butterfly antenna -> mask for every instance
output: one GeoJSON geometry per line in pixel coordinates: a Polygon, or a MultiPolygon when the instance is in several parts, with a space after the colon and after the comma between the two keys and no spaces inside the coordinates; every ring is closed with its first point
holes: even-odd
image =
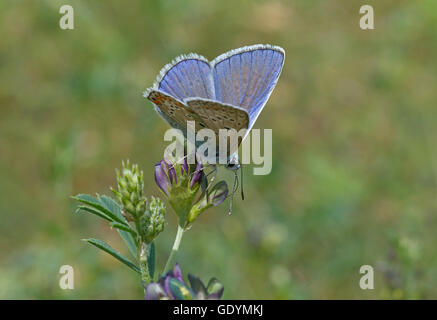
{"type": "Polygon", "coordinates": [[[241,196],[242,200],[244,200],[244,196],[243,183],[243,166],[241,163],[240,167],[241,173],[241,196]]]}
{"type": "Polygon", "coordinates": [[[232,192],[230,202],[229,215],[233,214],[232,213],[233,205],[233,201],[234,195],[236,191],[238,188],[238,175],[236,171],[235,173],[234,186],[232,192]]]}

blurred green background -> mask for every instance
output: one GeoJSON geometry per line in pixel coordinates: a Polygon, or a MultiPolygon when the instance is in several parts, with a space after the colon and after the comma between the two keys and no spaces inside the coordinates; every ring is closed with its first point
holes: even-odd
{"type": "MultiPolygon", "coordinates": [[[[109,193],[109,186],[115,186],[115,171],[127,157],[144,169],[147,195],[160,195],[153,179],[153,166],[161,157],[165,146],[162,137],[168,126],[160,119],[142,93],[154,80],[161,67],[179,54],[196,52],[210,59],[230,49],[257,43],[269,43],[282,46],[287,54],[285,65],[277,86],[255,127],[273,129],[273,170],[269,176],[245,176],[246,201],[236,200],[232,217],[227,215],[227,204],[203,214],[184,237],[178,259],[185,273],[194,273],[206,282],[213,275],[225,284],[225,299],[334,299],[437,298],[437,258],[435,252],[437,240],[437,163],[436,138],[437,2],[433,0],[413,1],[325,1],[319,0],[271,1],[109,1],[1,0],[0,9],[0,298],[114,299],[143,298],[138,277],[129,269],[79,239],[93,237],[103,239],[122,252],[127,252],[117,233],[95,217],[74,213],[76,203],[68,197],[78,193],[109,193]],[[364,31],[359,28],[359,7],[364,4],[374,5],[376,30],[364,31]],[[62,4],[71,4],[75,11],[75,29],[71,31],[59,29],[59,9],[62,4]],[[75,272],[75,290],[59,289],[59,267],[64,264],[73,265],[75,272]],[[359,267],[367,264],[375,268],[375,289],[364,291],[359,288],[359,267]]],[[[175,216],[169,212],[166,230],[157,240],[158,264],[162,268],[170,249],[176,229],[175,216]]],[[[223,173],[231,182],[233,173],[223,173]]]]}

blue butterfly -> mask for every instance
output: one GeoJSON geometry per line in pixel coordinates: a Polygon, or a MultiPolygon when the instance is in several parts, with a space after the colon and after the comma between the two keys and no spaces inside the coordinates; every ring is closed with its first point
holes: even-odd
{"type": "Polygon", "coordinates": [[[152,101],[158,114],[173,127],[187,133],[187,121],[195,121],[195,132],[205,127],[214,130],[217,136],[220,129],[234,129],[238,131],[246,129],[244,137],[238,141],[237,149],[229,153],[226,168],[233,170],[241,168],[238,159],[238,147],[249,132],[265,105],[277,82],[284,63],[285,53],[283,49],[277,46],[267,45],[254,45],[240,48],[224,53],[210,62],[202,56],[193,53],[180,56],[162,69],[153,86],[144,92],[144,97],[152,101]]]}

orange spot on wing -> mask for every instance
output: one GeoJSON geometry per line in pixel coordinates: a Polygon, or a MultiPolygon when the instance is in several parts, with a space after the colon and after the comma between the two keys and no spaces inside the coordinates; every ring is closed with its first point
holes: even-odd
{"type": "Polygon", "coordinates": [[[158,104],[162,104],[164,102],[165,98],[166,97],[161,96],[157,96],[154,98],[154,102],[158,104]]]}

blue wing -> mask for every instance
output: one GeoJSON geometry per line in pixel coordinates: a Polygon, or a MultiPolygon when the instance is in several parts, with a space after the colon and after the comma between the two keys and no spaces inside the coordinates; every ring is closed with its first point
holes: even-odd
{"type": "Polygon", "coordinates": [[[197,97],[211,99],[215,98],[211,68],[208,60],[201,56],[194,54],[189,54],[177,58],[171,63],[167,65],[161,70],[160,74],[154,84],[153,89],[161,91],[174,97],[181,101],[187,98],[197,97]]]}
{"type": "Polygon", "coordinates": [[[221,102],[241,107],[247,110],[250,120],[249,127],[250,129],[267,101],[276,84],[283,66],[285,55],[284,51],[281,47],[266,45],[256,45],[233,50],[218,57],[212,62],[215,91],[215,99],[221,102]]]}

